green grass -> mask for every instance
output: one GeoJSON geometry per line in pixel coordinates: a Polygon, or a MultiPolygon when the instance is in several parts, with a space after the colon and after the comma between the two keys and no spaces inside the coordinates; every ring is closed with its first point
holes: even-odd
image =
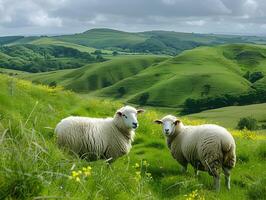
{"type": "Polygon", "coordinates": [[[72,35],[66,35],[54,37],[58,40],[74,43],[86,46],[89,46],[102,49],[102,48],[115,47],[120,47],[137,44],[137,43],[144,42],[147,38],[143,36],[136,33],[131,33],[109,29],[92,29],[83,33],[72,35]]]}
{"type": "Polygon", "coordinates": [[[211,46],[219,44],[245,43],[262,44],[266,44],[266,37],[246,36],[228,35],[208,34],[186,33],[170,31],[151,31],[134,33],[104,28],[99,28],[95,29],[91,29],[82,33],[70,34],[72,35],[46,36],[32,36],[26,37],[20,36],[0,37],[0,43],[8,45],[25,44],[52,44],[76,48],[82,51],[87,51],[86,47],[92,50],[93,48],[100,49],[106,53],[110,53],[114,50],[124,53],[140,53],[159,54],[176,55],[182,52],[182,51],[192,49],[199,46],[211,46]]]}
{"type": "Polygon", "coordinates": [[[189,118],[196,119],[203,119],[207,121],[220,124],[227,127],[236,128],[238,122],[240,118],[247,117],[251,116],[252,117],[256,119],[259,123],[259,125],[264,124],[266,123],[266,112],[265,114],[266,107],[266,103],[262,103],[264,104],[256,104],[244,106],[232,106],[216,109],[209,110],[194,114],[188,115],[189,118]]]}
{"type": "Polygon", "coordinates": [[[133,55],[129,56],[119,56],[113,59],[103,63],[91,64],[75,70],[64,70],[47,73],[36,74],[24,76],[27,79],[47,84],[53,81],[57,81],[59,85],[77,92],[88,93],[93,96],[116,99],[121,98],[125,101],[135,104],[140,104],[139,98],[145,93],[150,95],[145,105],[151,106],[167,107],[179,109],[187,98],[192,98],[196,99],[200,98],[213,97],[218,95],[231,94],[237,95],[258,88],[265,88],[266,80],[266,76],[253,84],[242,76],[248,71],[253,72],[260,71],[266,75],[266,68],[264,67],[266,63],[266,47],[262,45],[232,44],[234,45],[224,45],[213,47],[201,47],[186,51],[175,57],[161,57],[133,55]],[[209,94],[204,94],[206,84],[210,86],[209,94]],[[118,90],[123,87],[125,91],[121,96],[118,90]],[[252,63],[252,59],[257,61],[252,63]]]}
{"type": "MultiPolygon", "coordinates": [[[[36,45],[49,45],[62,46],[76,49],[82,52],[85,52],[92,53],[96,50],[98,49],[94,48],[73,43],[66,42],[58,40],[54,39],[56,38],[45,37],[37,40],[35,40],[29,43],[36,45]]],[[[102,53],[109,54],[113,53],[111,52],[113,51],[103,50],[102,50],[101,49],[102,53]]]]}
{"type": "MultiPolygon", "coordinates": [[[[258,137],[240,137],[246,134],[256,135],[256,133],[249,133],[241,132],[235,135],[237,146],[237,166],[232,172],[232,189],[229,193],[223,185],[220,193],[216,193],[211,190],[212,179],[205,173],[201,173],[198,178],[194,177],[191,166],[186,174],[182,174],[177,163],[170,155],[161,132],[161,128],[157,125],[153,124],[153,120],[162,116],[162,113],[149,109],[139,118],[140,124],[133,147],[129,155],[121,158],[108,167],[103,161],[87,162],[58,149],[55,136],[53,130],[56,124],[63,118],[70,115],[77,115],[99,117],[112,116],[117,108],[123,105],[118,102],[81,97],[73,93],[56,88],[52,89],[45,86],[37,86],[30,83],[2,75],[0,75],[0,154],[0,199],[93,199],[186,199],[185,195],[197,190],[197,194],[206,199],[263,199],[265,192],[265,159],[266,147],[265,134],[258,137]],[[89,177],[81,176],[81,183],[69,178],[72,170],[80,170],[88,165],[92,166],[92,173],[89,177]],[[139,163],[140,167],[136,167],[135,163],[139,163]],[[141,176],[136,175],[140,170],[141,176]],[[143,161],[147,161],[148,167],[143,161]]],[[[197,124],[201,121],[191,121],[184,118],[185,124],[197,124]]]]}

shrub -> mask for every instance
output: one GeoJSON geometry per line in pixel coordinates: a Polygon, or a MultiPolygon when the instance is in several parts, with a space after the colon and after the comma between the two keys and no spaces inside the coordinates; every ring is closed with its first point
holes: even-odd
{"type": "Polygon", "coordinates": [[[121,86],[122,87],[119,87],[117,91],[119,95],[119,97],[122,97],[126,92],[126,91],[125,87],[121,86]]]}
{"type": "Polygon", "coordinates": [[[249,77],[249,81],[252,83],[254,83],[264,77],[263,73],[261,72],[254,72],[250,74],[249,77]]]}
{"type": "Polygon", "coordinates": [[[243,117],[245,118],[241,118],[238,123],[237,128],[241,130],[246,129],[250,130],[254,130],[258,129],[257,120],[251,117],[243,117]]]}
{"type": "Polygon", "coordinates": [[[149,98],[149,93],[146,92],[144,93],[140,96],[139,101],[138,101],[140,105],[146,105],[147,102],[149,98]]]}
{"type": "Polygon", "coordinates": [[[49,83],[49,86],[52,87],[56,87],[57,86],[57,82],[55,81],[53,81],[49,83]]]}

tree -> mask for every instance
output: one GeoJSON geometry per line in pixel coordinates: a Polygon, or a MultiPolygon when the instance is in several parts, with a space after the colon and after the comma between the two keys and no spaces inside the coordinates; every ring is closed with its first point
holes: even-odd
{"type": "Polygon", "coordinates": [[[241,130],[246,128],[246,129],[250,130],[254,130],[258,129],[257,120],[255,118],[249,117],[243,117],[245,118],[240,118],[240,119],[237,125],[237,128],[241,130]]]}
{"type": "Polygon", "coordinates": [[[138,101],[140,105],[146,105],[147,102],[149,98],[149,93],[145,92],[146,93],[143,93],[140,97],[138,101]]]}
{"type": "Polygon", "coordinates": [[[49,87],[56,87],[57,86],[57,82],[55,81],[53,81],[49,83],[49,87]]]}
{"type": "Polygon", "coordinates": [[[102,54],[101,50],[95,50],[93,54],[97,55],[101,55],[102,54]]]}
{"type": "Polygon", "coordinates": [[[117,56],[118,54],[118,52],[117,51],[113,51],[112,54],[113,56],[117,56]]]}
{"type": "Polygon", "coordinates": [[[264,77],[263,73],[261,72],[254,72],[250,74],[249,79],[251,83],[254,83],[264,77]]]}
{"type": "Polygon", "coordinates": [[[122,87],[119,87],[117,91],[119,95],[119,97],[122,97],[126,92],[126,91],[125,87],[121,86],[122,87]]]}
{"type": "Polygon", "coordinates": [[[207,84],[206,83],[203,87],[203,92],[202,90],[201,96],[205,96],[206,94],[206,97],[209,93],[211,88],[211,85],[207,84]]]}

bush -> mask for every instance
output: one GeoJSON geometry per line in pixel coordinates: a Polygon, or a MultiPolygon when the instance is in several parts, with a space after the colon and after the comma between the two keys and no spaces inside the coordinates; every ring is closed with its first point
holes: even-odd
{"type": "Polygon", "coordinates": [[[122,87],[119,87],[117,91],[119,95],[119,97],[122,97],[126,92],[126,91],[125,87],[121,86],[122,87]]]}
{"type": "Polygon", "coordinates": [[[245,118],[241,118],[238,123],[237,128],[241,130],[245,129],[252,130],[256,130],[258,129],[257,120],[251,117],[243,117],[245,118]]]}
{"type": "Polygon", "coordinates": [[[49,83],[49,86],[52,87],[56,87],[57,86],[57,82],[55,81],[53,81],[49,83]]]}
{"type": "Polygon", "coordinates": [[[149,98],[149,93],[146,92],[144,93],[140,96],[139,101],[138,101],[140,105],[146,105],[147,102],[149,98]]]}

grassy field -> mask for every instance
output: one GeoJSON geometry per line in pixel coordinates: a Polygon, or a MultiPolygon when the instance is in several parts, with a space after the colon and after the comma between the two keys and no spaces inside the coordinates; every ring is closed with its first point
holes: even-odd
{"type": "MultiPolygon", "coordinates": [[[[28,82],[0,75],[0,159],[0,199],[138,199],[255,199],[263,199],[265,194],[266,174],[265,170],[266,160],[266,140],[265,135],[246,131],[232,131],[237,143],[237,166],[232,172],[232,189],[229,193],[223,185],[220,193],[216,193],[211,190],[212,179],[205,173],[201,173],[199,177],[195,177],[191,167],[186,174],[182,174],[177,163],[170,155],[161,132],[161,128],[153,124],[153,120],[162,116],[163,114],[152,109],[148,109],[140,118],[140,127],[137,131],[136,138],[131,152],[108,167],[103,161],[93,162],[85,162],[58,149],[53,129],[60,119],[70,115],[92,116],[97,117],[112,116],[117,108],[122,106],[120,102],[98,100],[91,98],[83,98],[69,91],[64,91],[60,88],[50,88],[46,86],[35,86],[28,82]],[[88,166],[92,167],[91,172],[88,168],[83,170],[91,173],[80,172],[80,182],[73,178],[72,173],[88,166]]],[[[204,122],[198,120],[192,121],[187,118],[182,120],[187,124],[199,124],[204,122]]]]}
{"type": "Polygon", "coordinates": [[[201,47],[186,51],[175,57],[141,56],[117,56],[116,58],[103,63],[91,64],[81,68],[73,70],[62,70],[54,72],[35,74],[24,76],[27,79],[47,84],[54,81],[66,88],[77,92],[88,93],[93,96],[116,99],[121,98],[125,101],[136,104],[141,104],[140,99],[145,94],[149,95],[144,105],[175,108],[178,109],[188,97],[196,99],[226,94],[233,94],[235,95],[249,91],[255,88],[265,88],[266,84],[266,76],[254,83],[249,82],[244,76],[247,71],[254,72],[259,71],[266,74],[265,64],[266,64],[266,47],[261,45],[233,44],[235,45],[225,45],[214,47],[201,47]],[[207,86],[209,87],[208,92],[205,91],[207,86]]]}
{"type": "MultiPolygon", "coordinates": [[[[91,53],[95,52],[96,48],[94,48],[77,44],[68,42],[61,41],[54,38],[46,37],[44,37],[37,40],[33,40],[35,41],[30,42],[30,44],[41,45],[49,45],[62,46],[76,49],[82,52],[86,52],[91,53]]],[[[102,53],[107,54],[112,54],[112,51],[105,50],[101,50],[102,53]]]]}
{"type": "Polygon", "coordinates": [[[194,114],[188,115],[189,118],[194,119],[202,119],[210,122],[217,123],[224,126],[232,128],[236,128],[238,122],[240,118],[247,117],[251,117],[256,119],[259,123],[259,125],[264,124],[266,123],[266,112],[265,114],[266,107],[266,103],[262,103],[264,104],[256,104],[244,106],[231,106],[223,108],[209,110],[194,114]]]}

